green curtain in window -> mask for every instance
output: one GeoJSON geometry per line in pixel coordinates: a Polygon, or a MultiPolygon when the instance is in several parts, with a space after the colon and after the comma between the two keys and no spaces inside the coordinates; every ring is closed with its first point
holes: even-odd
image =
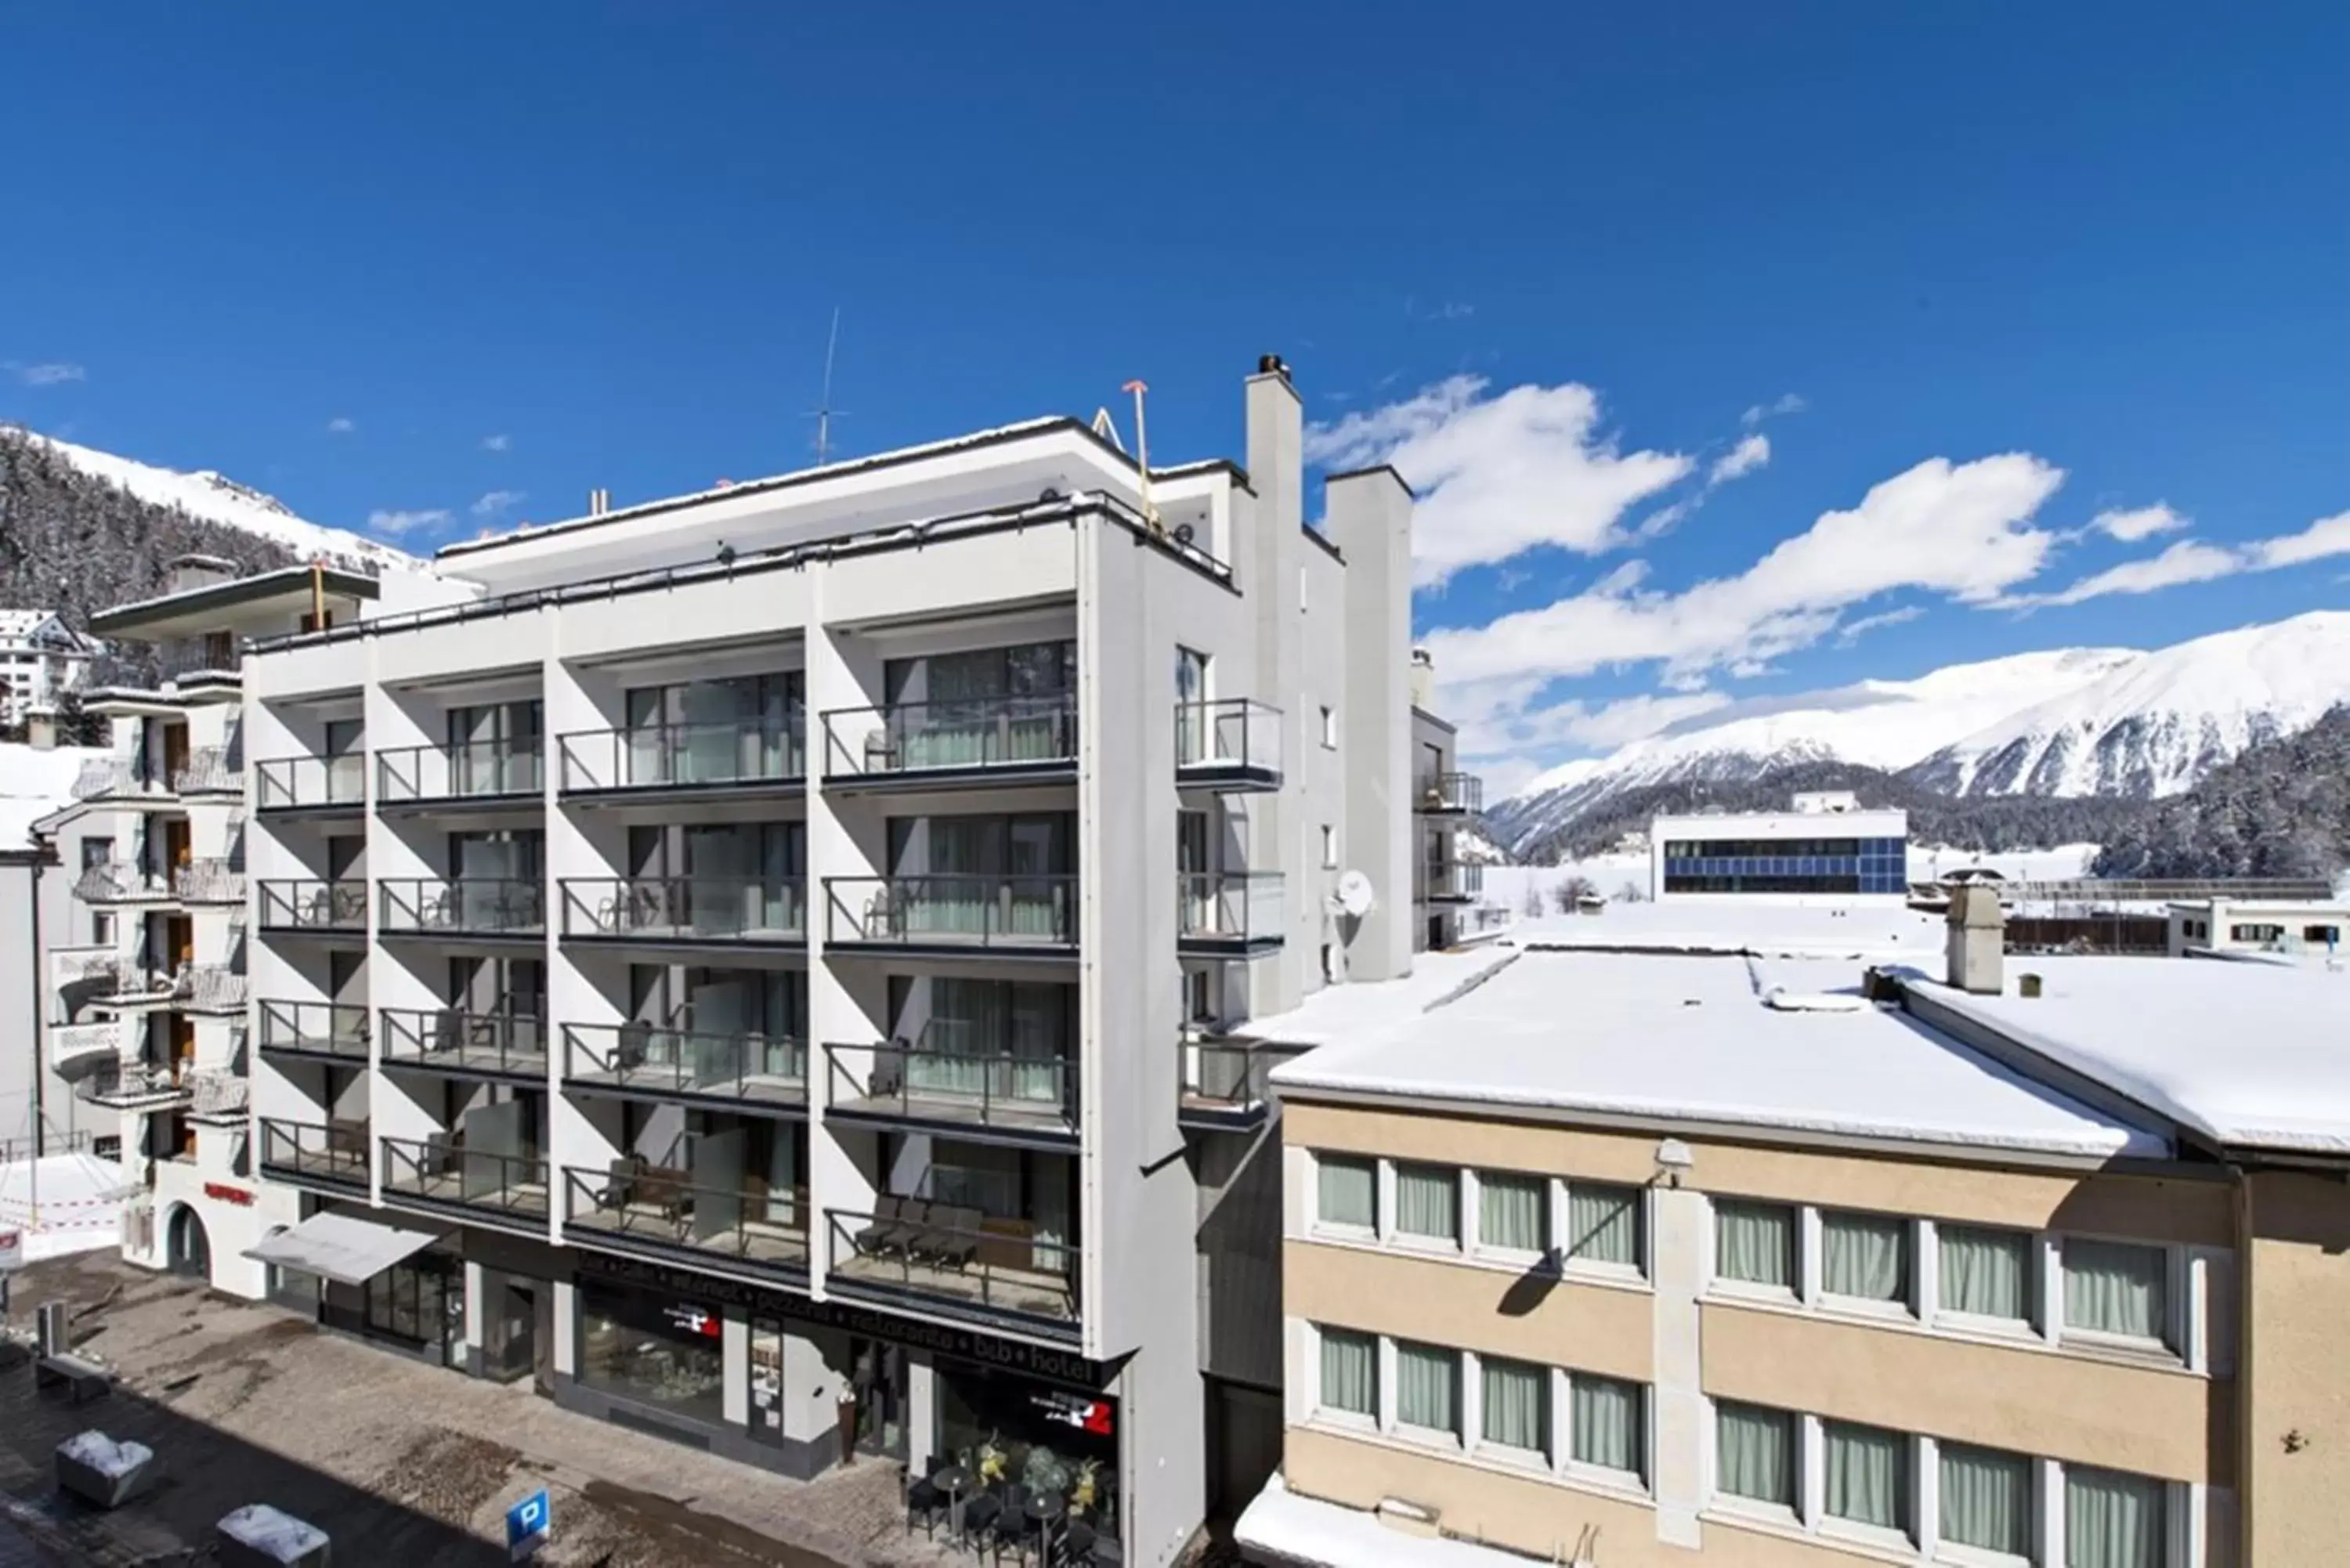
{"type": "Polygon", "coordinates": [[[1572,1459],[1578,1463],[1638,1474],[1641,1469],[1641,1391],[1638,1386],[1617,1380],[1576,1374],[1572,1380],[1572,1459]]]}
{"type": "Polygon", "coordinates": [[[926,701],[891,715],[901,727],[901,767],[935,768],[975,765],[990,760],[996,712],[1003,691],[1003,654],[999,649],[931,657],[926,667],[926,701]]]}
{"type": "Polygon", "coordinates": [[[2030,1317],[2028,1297],[2031,1239],[2022,1233],[1944,1224],[1938,1229],[1940,1306],[1945,1310],[2002,1319],[2024,1320],[2030,1317]]]}
{"type": "Polygon", "coordinates": [[[1533,1252],[1544,1251],[1547,1245],[1544,1219],[1547,1180],[1538,1177],[1491,1172],[1479,1174],[1479,1234],[1483,1246],[1533,1252]]]}
{"type": "Polygon", "coordinates": [[[1325,1407],[1372,1417],[1377,1417],[1377,1342],[1372,1336],[1326,1328],[1320,1331],[1320,1404],[1325,1407]]]}
{"type": "Polygon", "coordinates": [[[1399,1233],[1447,1240],[1458,1240],[1458,1173],[1444,1168],[1400,1165],[1397,1166],[1395,1229],[1399,1233]]]}
{"type": "Polygon", "coordinates": [[[1725,1403],[1718,1407],[1717,1459],[1719,1490],[1730,1495],[1791,1507],[1794,1505],[1794,1438],[1793,1416],[1783,1411],[1725,1403]]]}
{"type": "Polygon", "coordinates": [[[2067,1469],[2065,1487],[2066,1568],[2163,1568],[2165,1538],[2162,1483],[2150,1479],[2083,1468],[2067,1469]]]}
{"type": "Polygon", "coordinates": [[[1489,1356],[1482,1364],[1482,1435],[1486,1441],[1532,1452],[1546,1452],[1545,1441],[1548,1371],[1543,1367],[1489,1356]]]}
{"type": "Polygon", "coordinates": [[[1569,1257],[1577,1261],[1638,1266],[1639,1190],[1636,1189],[1571,1182],[1569,1189],[1569,1257]]]}
{"type": "Polygon", "coordinates": [[[1432,1430],[1458,1433],[1458,1390],[1459,1357],[1457,1353],[1437,1347],[1405,1344],[1397,1345],[1397,1420],[1400,1423],[1432,1430]]]}
{"type": "Polygon", "coordinates": [[[2095,1241],[2069,1240],[2064,1243],[2064,1294],[2065,1324],[2069,1327],[2154,1339],[2161,1339],[2165,1331],[2165,1256],[2158,1248],[2095,1241]]]}
{"type": "Polygon", "coordinates": [[[983,1092],[987,1066],[982,1055],[1003,1039],[1005,1027],[1004,990],[998,982],[934,976],[931,981],[931,1015],[920,1043],[920,1050],[940,1054],[916,1054],[907,1062],[907,1083],[911,1089],[939,1095],[976,1097],[983,1092]]]}
{"type": "Polygon", "coordinates": [[[1870,1300],[1898,1302],[1906,1299],[1908,1225],[1902,1220],[1865,1215],[1828,1214],[1822,1218],[1821,1288],[1827,1293],[1870,1300]]]}
{"type": "Polygon", "coordinates": [[[1794,1217],[1793,1210],[1783,1206],[1730,1201],[1716,1202],[1717,1273],[1728,1279],[1794,1289],[1794,1217]]]}
{"type": "Polygon", "coordinates": [[[1939,1446],[1939,1483],[1940,1534],[1949,1542],[2020,1557],[2028,1555],[2032,1543],[2031,1462],[2021,1456],[1946,1443],[1939,1446]]]}
{"type": "Polygon", "coordinates": [[[1898,1434],[1873,1428],[1830,1421],[1825,1424],[1825,1511],[1832,1517],[1887,1530],[1907,1529],[1906,1478],[1906,1439],[1898,1434]]]}
{"type": "Polygon", "coordinates": [[[1371,1230],[1376,1224],[1376,1168],[1371,1161],[1325,1156],[1317,1158],[1318,1212],[1322,1222],[1371,1230]]]}

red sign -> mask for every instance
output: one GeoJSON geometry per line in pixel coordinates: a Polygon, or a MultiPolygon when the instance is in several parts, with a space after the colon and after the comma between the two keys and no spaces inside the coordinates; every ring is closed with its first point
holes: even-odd
{"type": "Polygon", "coordinates": [[[252,1191],[216,1182],[207,1182],[203,1188],[204,1194],[212,1199],[241,1207],[250,1207],[255,1201],[255,1195],[252,1191]]]}
{"type": "Polygon", "coordinates": [[[1030,1394],[1030,1405],[1042,1410],[1046,1419],[1073,1427],[1087,1433],[1106,1437],[1113,1435],[1113,1407],[1107,1401],[1056,1391],[1030,1394]]]}

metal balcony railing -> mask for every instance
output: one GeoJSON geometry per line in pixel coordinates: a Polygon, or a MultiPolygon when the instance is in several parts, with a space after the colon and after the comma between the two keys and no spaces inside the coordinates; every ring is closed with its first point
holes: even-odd
{"type": "Polygon", "coordinates": [[[1176,704],[1176,765],[1180,781],[1195,779],[1210,783],[1222,776],[1278,780],[1283,771],[1284,716],[1280,709],[1248,698],[1176,704]]]}
{"type": "Polygon", "coordinates": [[[695,1180],[691,1172],[650,1166],[639,1159],[623,1158],[603,1169],[565,1168],[567,1237],[579,1244],[685,1257],[723,1258],[739,1265],[804,1274],[809,1258],[806,1190],[712,1184],[695,1180]]]}
{"type": "Polygon", "coordinates": [[[300,1123],[285,1118],[260,1118],[260,1166],[265,1175],[365,1189],[369,1181],[369,1130],[365,1121],[342,1120],[320,1124],[300,1123]]]}
{"type": "Polygon", "coordinates": [[[827,941],[835,944],[945,945],[1002,948],[1074,946],[1077,940],[1078,885],[1074,874],[1025,876],[932,875],[827,878],[827,941]]]}
{"type": "Polygon", "coordinates": [[[407,934],[524,934],[545,929],[545,891],[542,878],[463,877],[452,879],[426,878],[388,879],[380,882],[380,929],[386,932],[407,934]]]}
{"type": "Polygon", "coordinates": [[[245,899],[246,881],[244,870],[227,857],[197,858],[173,867],[172,880],[173,895],[182,903],[193,905],[242,904],[245,899]]]}
{"type": "Polygon", "coordinates": [[[85,1078],[74,1087],[78,1097],[104,1108],[153,1112],[185,1103],[192,1097],[192,1072],[183,1072],[170,1066],[138,1061],[122,1061],[114,1069],[103,1069],[85,1078]]]}
{"type": "Polygon", "coordinates": [[[641,725],[568,732],[560,739],[561,788],[567,792],[738,785],[794,780],[805,776],[804,714],[794,709],[780,722],[753,720],[641,725]]]}
{"type": "Polygon", "coordinates": [[[129,1006],[167,1002],[181,993],[181,974],[175,970],[152,967],[140,959],[117,961],[110,978],[102,981],[96,1000],[100,1005],[129,1006]]]}
{"type": "Polygon", "coordinates": [[[382,1191],[387,1198],[402,1197],[503,1214],[544,1220],[549,1212],[548,1163],[545,1158],[469,1147],[458,1137],[444,1136],[421,1140],[385,1136],[377,1139],[383,1158],[382,1191]]]}
{"type": "Polygon", "coordinates": [[[1245,1112],[1264,1106],[1269,1095],[1269,1074],[1273,1066],[1295,1054],[1253,1044],[1226,1043],[1190,1034],[1180,1043],[1180,1090],[1185,1107],[1222,1113],[1245,1112]]]}
{"type": "Polygon", "coordinates": [[[203,963],[182,966],[174,977],[174,997],[190,1011],[209,1013],[242,1012],[247,995],[247,977],[226,963],[203,963]]]}
{"type": "Polygon", "coordinates": [[[189,1114],[196,1118],[223,1120],[241,1116],[250,1107],[250,1083],[244,1075],[221,1068],[204,1068],[183,1075],[191,1095],[189,1114]]]}
{"type": "Polygon", "coordinates": [[[262,927],[289,929],[364,931],[367,924],[367,884],[360,878],[325,879],[265,879],[259,883],[259,915],[262,927]]]}
{"type": "Polygon", "coordinates": [[[194,748],[189,754],[186,763],[172,774],[172,792],[182,796],[224,795],[241,796],[244,792],[244,775],[228,745],[194,748]]]}
{"type": "Polygon", "coordinates": [[[726,941],[795,943],[806,940],[805,878],[794,874],[783,877],[696,876],[563,879],[564,934],[570,937],[640,939],[649,941],[726,941]]]}
{"type": "Polygon", "coordinates": [[[1077,718],[1074,692],[993,696],[827,711],[823,716],[827,741],[826,773],[835,776],[869,776],[989,769],[1030,772],[1075,762],[1077,743],[1077,718]]]}
{"type": "Polygon", "coordinates": [[[381,1061],[387,1064],[543,1079],[547,1064],[547,1030],[544,1020],[536,1016],[501,1012],[473,1012],[452,1007],[423,1010],[381,1009],[381,1061]]]}
{"type": "Polygon", "coordinates": [[[1077,1127],[1077,1063],[1070,1056],[916,1046],[902,1042],[865,1045],[827,1044],[828,1102],[835,1111],[863,1117],[951,1123],[1042,1135],[1074,1135],[1077,1127]]]}
{"type": "Polygon", "coordinates": [[[806,1046],[802,1040],[751,1033],[699,1031],[634,1022],[614,1024],[566,1024],[565,1029],[565,1077],[572,1083],[647,1095],[805,1104],[806,1093],[806,1046]]]}
{"type": "Polygon", "coordinates": [[[1421,776],[1419,784],[1418,805],[1423,813],[1481,813],[1482,809],[1482,782],[1481,776],[1459,772],[1447,772],[1421,776]]]}
{"type": "Polygon", "coordinates": [[[1256,946],[1282,940],[1284,933],[1285,882],[1281,872],[1228,872],[1179,873],[1179,940],[1196,946],[1256,946]]]}
{"type": "Polygon", "coordinates": [[[369,1054],[370,1035],[368,1008],[360,1005],[265,999],[259,1002],[259,1047],[264,1051],[292,1051],[340,1057],[364,1063],[369,1054]]]}
{"type": "Polygon", "coordinates": [[[365,756],[353,753],[328,758],[304,756],[266,760],[254,763],[256,808],[264,811],[299,808],[362,805],[365,794],[365,756]]]}
{"type": "Polygon", "coordinates": [[[1025,1221],[992,1220],[977,1208],[884,1194],[871,1212],[827,1210],[828,1267],[832,1280],[1029,1317],[1073,1323],[1078,1313],[1079,1250],[1065,1241],[1040,1235],[1025,1221]]]}
{"type": "Polygon", "coordinates": [[[172,893],[165,877],[128,861],[108,860],[87,867],[77,879],[73,890],[76,897],[86,903],[95,905],[169,900],[172,893]]]}
{"type": "Polygon", "coordinates": [[[536,794],[544,788],[544,753],[539,740],[533,738],[504,741],[478,741],[450,745],[392,748],[376,751],[378,804],[391,804],[536,794]]]}

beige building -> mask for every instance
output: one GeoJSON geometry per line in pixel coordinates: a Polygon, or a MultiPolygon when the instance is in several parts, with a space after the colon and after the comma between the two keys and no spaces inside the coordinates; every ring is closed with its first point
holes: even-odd
{"type": "Polygon", "coordinates": [[[1524,949],[1424,1012],[1314,1049],[1273,1075],[1284,1107],[1284,1473],[1243,1519],[1242,1543],[1258,1562],[1479,1568],[1515,1558],[1598,1565],[1918,1563],[2166,1568],[2342,1562],[2350,1529],[2350,1366],[2338,1337],[2350,1308],[2349,981],[2323,971],[2128,959],[2011,960],[1981,995],[1852,955],[1562,950],[1523,937],[1524,949]]]}

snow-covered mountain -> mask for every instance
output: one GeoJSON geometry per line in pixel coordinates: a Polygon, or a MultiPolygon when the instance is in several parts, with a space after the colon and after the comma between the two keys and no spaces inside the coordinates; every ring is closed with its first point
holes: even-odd
{"type": "Polygon", "coordinates": [[[2337,702],[2350,701],[2350,612],[2313,612],[2289,620],[2199,638],[2153,652],[2115,649],[2064,649],[1943,668],[1910,681],[1875,681],[1786,699],[1777,706],[1742,703],[1721,717],[1694,719],[1596,759],[1579,759],[1548,772],[1486,813],[1488,829],[1514,855],[1629,789],[1667,783],[1746,783],[1795,763],[1836,761],[1903,773],[1908,782],[1949,794],[2175,794],[2259,740],[2304,730],[2337,702]]]}

